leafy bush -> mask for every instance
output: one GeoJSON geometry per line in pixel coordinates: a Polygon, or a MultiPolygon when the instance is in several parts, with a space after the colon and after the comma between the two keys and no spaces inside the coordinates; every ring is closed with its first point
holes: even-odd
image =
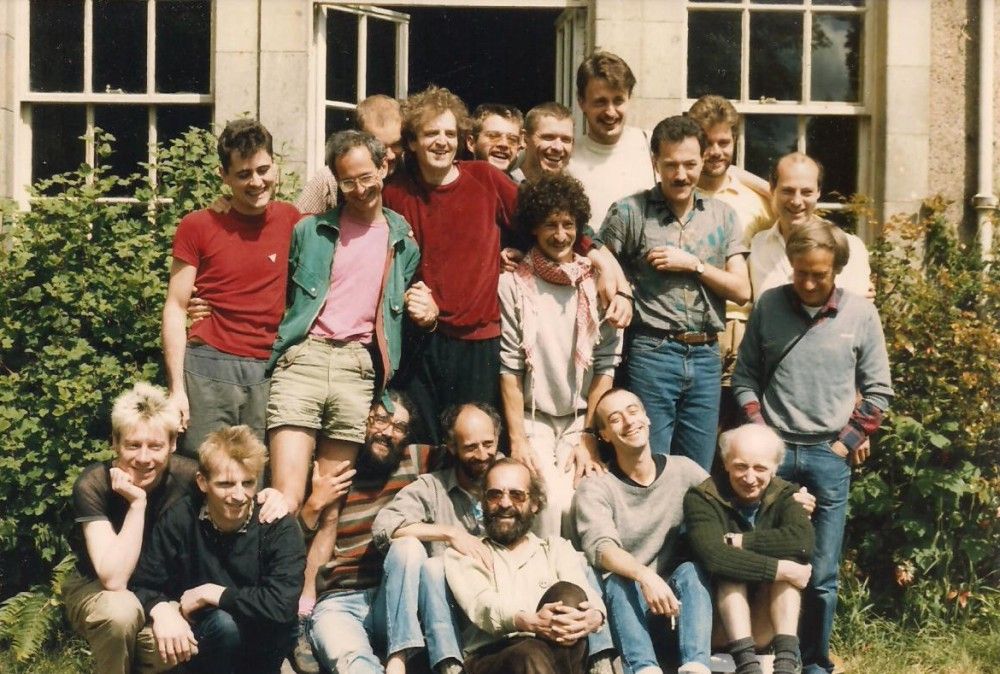
{"type": "MultiPolygon", "coordinates": [[[[887,224],[883,241],[872,252],[872,263],[878,279],[878,303],[888,346],[896,395],[869,464],[852,486],[847,542],[849,560],[847,570],[858,575],[878,612],[920,625],[939,620],[1000,619],[1000,596],[997,591],[1000,568],[1000,476],[997,461],[1000,444],[1000,410],[995,393],[1000,389],[1000,371],[994,363],[1000,348],[1000,272],[983,264],[976,249],[961,244],[943,214],[944,202],[928,202],[928,215],[915,224],[901,220],[887,224]]],[[[847,603],[857,608],[858,597],[847,603]]]]}
{"type": "MultiPolygon", "coordinates": [[[[155,184],[145,176],[115,177],[105,169],[82,165],[78,170],[36,184],[32,196],[58,192],[60,196],[35,199],[29,212],[17,214],[0,241],[0,416],[0,566],[0,598],[47,579],[55,561],[65,556],[70,523],[69,502],[73,481],[87,463],[108,458],[109,415],[114,396],[136,380],[163,381],[159,337],[160,316],[169,272],[171,240],[181,216],[206,205],[221,193],[214,137],[206,131],[193,129],[158,152],[155,184]],[[115,190],[137,185],[132,193],[139,203],[99,202],[115,190]]],[[[110,154],[113,137],[103,134],[96,140],[99,158],[110,154]]]]}

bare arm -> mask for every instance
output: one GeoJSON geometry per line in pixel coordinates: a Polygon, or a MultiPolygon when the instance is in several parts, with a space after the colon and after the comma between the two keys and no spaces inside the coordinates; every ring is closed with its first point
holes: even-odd
{"type": "Polygon", "coordinates": [[[632,292],[627,279],[622,268],[614,255],[606,246],[600,248],[594,247],[586,254],[599,274],[597,285],[601,301],[607,307],[606,318],[617,328],[627,328],[631,321],[633,308],[631,296],[632,292]]]}
{"type": "Polygon", "coordinates": [[[84,522],[82,528],[88,556],[103,588],[112,591],[124,590],[137,564],[142,545],[147,497],[146,492],[132,483],[131,476],[115,466],[110,471],[112,490],[120,495],[130,504],[120,531],[116,533],[108,520],[84,522]]]}
{"type": "Polygon", "coordinates": [[[161,332],[168,387],[171,397],[177,405],[181,414],[182,428],[186,428],[189,417],[189,408],[184,386],[183,368],[187,337],[186,320],[186,311],[194,286],[197,270],[194,266],[175,258],[172,263],[166,300],[163,311],[161,332]]]}

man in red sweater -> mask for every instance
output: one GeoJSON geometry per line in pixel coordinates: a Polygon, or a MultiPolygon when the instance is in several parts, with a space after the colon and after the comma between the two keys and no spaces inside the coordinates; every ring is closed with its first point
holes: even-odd
{"type": "Polygon", "coordinates": [[[173,259],[162,321],[162,340],[170,397],[179,410],[185,434],[180,443],[181,452],[192,457],[204,436],[223,426],[246,424],[263,440],[269,384],[265,368],[284,308],[289,246],[293,228],[301,216],[293,205],[271,200],[278,168],[274,165],[272,137],[265,127],[253,119],[240,119],[229,122],[217,141],[222,181],[232,190],[231,207],[225,214],[206,209],[187,214],[179,224],[173,243],[173,259]],[[211,314],[187,328],[185,313],[195,284],[199,294],[212,308],[211,314]]]}

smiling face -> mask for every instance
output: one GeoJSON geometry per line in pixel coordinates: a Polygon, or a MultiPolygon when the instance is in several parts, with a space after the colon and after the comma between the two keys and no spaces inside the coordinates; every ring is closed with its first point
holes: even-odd
{"type": "Polygon", "coordinates": [[[536,129],[526,137],[524,164],[524,171],[536,173],[542,171],[550,173],[559,173],[565,169],[572,155],[574,142],[574,125],[571,117],[561,119],[551,116],[543,116],[538,119],[536,129]]]}
{"type": "Polygon", "coordinates": [[[465,407],[456,418],[453,429],[452,440],[448,445],[448,449],[455,457],[457,474],[460,482],[466,485],[477,485],[495,460],[498,447],[498,439],[497,430],[490,416],[475,407],[465,407]]]}
{"type": "Polygon", "coordinates": [[[697,184],[703,165],[702,153],[698,138],[692,136],[688,136],[679,141],[662,140],[654,160],[654,166],[660,178],[660,188],[667,202],[676,210],[683,210],[692,200],[694,188],[697,184]]]}
{"type": "Polygon", "coordinates": [[[531,528],[538,506],[530,496],[530,474],[526,466],[520,465],[503,464],[493,467],[486,476],[483,492],[483,515],[485,528],[489,538],[502,545],[509,546],[523,538],[531,528]]]}
{"type": "Polygon", "coordinates": [[[573,249],[577,234],[577,228],[576,223],[572,215],[565,211],[558,211],[552,213],[541,223],[532,230],[538,247],[545,256],[556,263],[564,263],[572,261],[574,256],[573,249]]]}
{"type": "Polygon", "coordinates": [[[169,456],[174,449],[175,444],[167,430],[162,425],[145,421],[139,421],[122,434],[118,445],[114,448],[117,454],[116,466],[131,477],[133,484],[147,491],[151,491],[159,482],[168,465],[169,456]]]}
{"type": "Polygon", "coordinates": [[[346,208],[357,216],[365,217],[381,208],[381,196],[384,178],[386,174],[386,166],[378,167],[375,164],[367,147],[356,146],[334,161],[336,179],[344,198],[346,208]]]}
{"type": "Polygon", "coordinates": [[[725,469],[735,496],[741,503],[750,504],[759,502],[777,470],[778,464],[774,449],[769,444],[747,441],[732,444],[725,462],[725,469]]]}
{"type": "Polygon", "coordinates": [[[477,160],[487,161],[502,171],[507,172],[515,158],[521,146],[521,126],[517,122],[505,118],[499,115],[490,115],[483,120],[481,130],[475,138],[469,137],[467,141],[467,147],[477,160]]]}
{"type": "Polygon", "coordinates": [[[356,466],[359,475],[370,477],[387,476],[393,473],[399,465],[405,448],[404,444],[409,432],[410,414],[402,404],[396,404],[392,415],[381,405],[376,406],[370,413],[367,420],[365,442],[359,450],[356,462],[356,466]]]}
{"type": "Polygon", "coordinates": [[[649,419],[639,398],[633,393],[623,390],[619,390],[605,396],[595,410],[601,421],[600,436],[614,446],[616,452],[640,453],[649,446],[649,419]]]}
{"type": "Polygon", "coordinates": [[[199,471],[197,475],[197,485],[205,496],[205,502],[210,518],[217,528],[223,531],[235,531],[245,523],[250,513],[257,490],[258,475],[250,471],[243,463],[224,455],[219,455],[213,463],[211,470],[206,473],[199,471]]]}
{"type": "Polygon", "coordinates": [[[232,191],[231,205],[234,210],[245,215],[262,215],[273,194],[277,171],[271,155],[264,149],[260,149],[248,157],[242,157],[237,150],[231,151],[228,171],[220,167],[220,173],[223,181],[232,191]]]}
{"type": "Polygon", "coordinates": [[[728,123],[718,123],[706,129],[706,138],[707,144],[703,156],[704,163],[703,174],[710,177],[719,177],[724,175],[732,163],[734,148],[734,140],[732,128],[728,123]]]}
{"type": "Polygon", "coordinates": [[[413,153],[422,176],[426,182],[437,184],[446,176],[452,168],[458,146],[458,130],[456,117],[449,109],[439,114],[427,116],[421,123],[415,139],[409,142],[409,150],[413,153]]]}
{"type": "Polygon", "coordinates": [[[775,184],[772,189],[772,207],[779,221],[779,226],[782,234],[787,239],[793,227],[805,223],[813,216],[820,196],[819,179],[819,169],[815,162],[790,158],[781,159],[777,167],[775,184]]]}
{"type": "Polygon", "coordinates": [[[587,121],[587,132],[589,137],[600,144],[609,145],[617,143],[623,133],[630,96],[625,88],[612,86],[605,78],[593,78],[588,81],[583,95],[577,100],[587,121]]]}

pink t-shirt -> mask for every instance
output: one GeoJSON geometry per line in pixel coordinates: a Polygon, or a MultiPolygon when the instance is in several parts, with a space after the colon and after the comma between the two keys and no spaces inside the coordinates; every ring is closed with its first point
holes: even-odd
{"type": "Polygon", "coordinates": [[[388,249],[388,224],[382,215],[377,222],[370,224],[357,219],[342,211],[340,218],[340,231],[337,246],[332,264],[331,279],[324,304],[310,331],[311,335],[343,341],[356,341],[366,344],[371,342],[388,249]]]}

